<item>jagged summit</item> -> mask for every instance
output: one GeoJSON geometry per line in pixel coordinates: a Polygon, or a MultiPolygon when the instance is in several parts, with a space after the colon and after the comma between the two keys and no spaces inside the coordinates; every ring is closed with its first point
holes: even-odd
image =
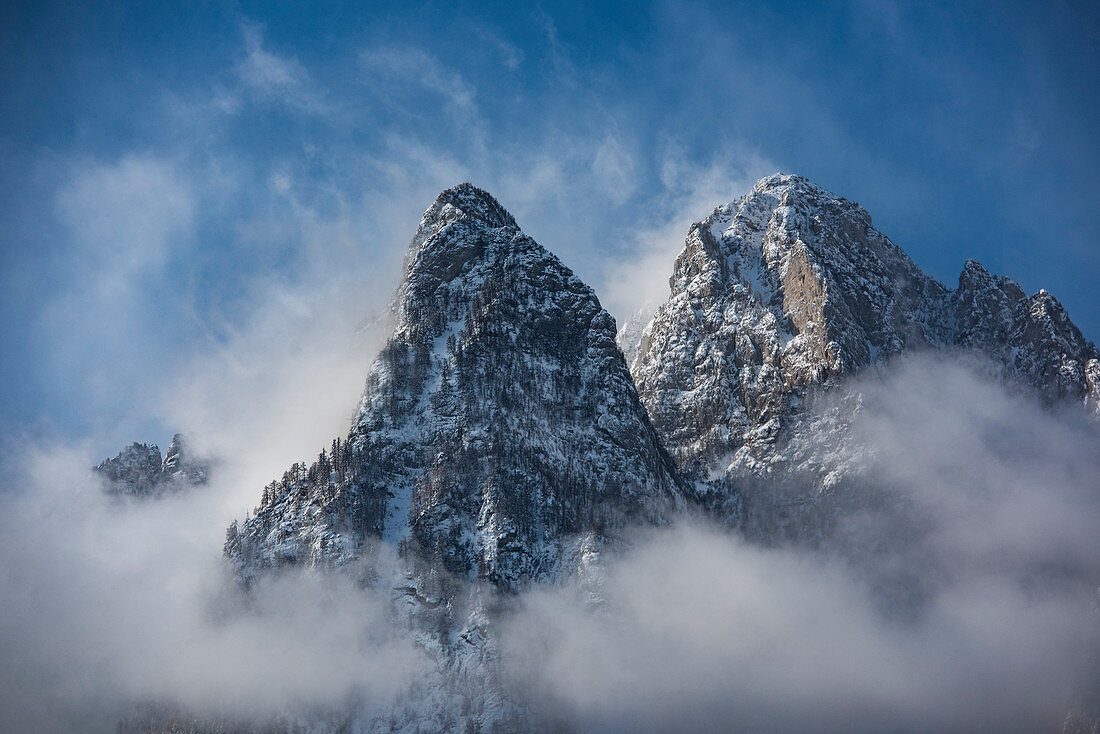
{"type": "Polygon", "coordinates": [[[689,473],[723,471],[731,464],[753,465],[763,461],[789,414],[806,389],[867,365],[886,355],[935,343],[940,329],[938,302],[947,290],[923,273],[901,250],[875,229],[866,210],[799,177],[779,174],[760,180],[746,196],[716,208],[707,218],[692,224],[670,280],[670,296],[642,333],[631,368],[644,403],[679,465],[689,473]]]}
{"type": "MultiPolygon", "coordinates": [[[[975,290],[993,287],[1002,290],[1008,295],[1015,299],[1023,298],[1026,294],[1015,281],[1007,277],[994,275],[978,261],[973,259],[966,259],[958,280],[958,290],[975,290]]],[[[1041,290],[1040,293],[1046,292],[1041,290]]]]}
{"type": "Polygon", "coordinates": [[[1033,387],[1050,402],[1069,400],[1084,402],[1091,414],[1099,417],[1100,385],[1100,353],[1071,320],[1063,305],[1044,288],[1029,297],[1016,282],[1006,277],[992,275],[976,262],[968,260],[959,278],[958,288],[951,294],[952,345],[979,350],[1001,365],[1006,375],[1033,387]]]}
{"type": "Polygon", "coordinates": [[[795,195],[806,195],[836,199],[840,198],[807,178],[796,174],[777,172],[759,179],[754,185],[752,190],[754,194],[770,193],[780,199],[789,192],[795,195]]]}
{"type": "Polygon", "coordinates": [[[467,182],[459,184],[440,193],[425,213],[424,219],[430,218],[445,207],[450,206],[459,211],[466,217],[477,219],[491,227],[516,227],[516,222],[510,213],[488,192],[467,182]]]}
{"type": "Polygon", "coordinates": [[[779,448],[810,392],[895,354],[916,349],[961,347],[980,350],[1002,365],[1007,378],[1033,386],[1049,400],[1073,399],[1095,407],[1100,388],[1089,375],[1100,374],[1097,350],[1070,321],[1059,303],[1043,290],[1029,298],[1013,280],[992,275],[976,261],[967,261],[953,292],[922,272],[906,254],[872,225],[870,216],[860,205],[831,193],[802,177],[777,173],[758,181],[751,191],[691,225],[670,279],[670,295],[633,345],[623,344],[624,353],[636,353],[631,369],[650,416],[681,469],[697,479],[768,472],[779,460],[779,448]]]}

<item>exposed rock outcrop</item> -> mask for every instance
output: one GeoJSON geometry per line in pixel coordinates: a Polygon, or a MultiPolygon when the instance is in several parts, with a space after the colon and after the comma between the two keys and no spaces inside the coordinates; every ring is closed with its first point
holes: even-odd
{"type": "Polygon", "coordinates": [[[209,468],[207,462],[191,457],[184,435],[176,433],[173,437],[167,453],[163,458],[157,445],[142,444],[136,442],[125,448],[114,458],[105,460],[93,469],[106,481],[105,490],[112,495],[139,497],[156,497],[192,486],[203,484],[207,481],[209,468]]]}

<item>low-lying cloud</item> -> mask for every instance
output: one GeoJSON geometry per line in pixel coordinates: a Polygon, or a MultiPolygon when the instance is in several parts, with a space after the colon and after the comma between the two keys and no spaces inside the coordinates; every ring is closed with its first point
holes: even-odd
{"type": "Polygon", "coordinates": [[[0,730],[41,732],[112,731],[133,705],[163,701],[213,717],[245,717],[262,722],[275,715],[354,700],[372,702],[387,698],[402,687],[423,659],[387,622],[391,613],[388,596],[364,590],[347,578],[305,572],[282,574],[261,585],[245,599],[221,558],[219,537],[224,535],[217,484],[154,502],[123,503],[109,499],[87,474],[87,454],[55,451],[30,456],[20,497],[6,501],[0,527],[0,572],[5,590],[0,605],[0,730]]]}
{"type": "Polygon", "coordinates": [[[1058,415],[989,381],[971,365],[939,357],[912,357],[859,381],[855,388],[863,402],[848,436],[861,478],[841,484],[836,491],[866,492],[875,502],[851,502],[828,538],[766,546],[751,544],[725,531],[689,523],[643,536],[627,554],[610,562],[598,593],[578,586],[535,590],[526,597],[525,610],[509,627],[508,647],[539,699],[557,715],[589,731],[1058,731],[1068,711],[1096,712],[1100,676],[1098,597],[1100,549],[1095,536],[1100,506],[1100,436],[1078,415],[1058,415]],[[921,588],[899,609],[895,586],[905,582],[921,588]]]}
{"type": "MultiPolygon", "coordinates": [[[[912,357],[868,375],[853,386],[860,406],[844,438],[854,478],[833,490],[856,493],[827,537],[811,542],[750,543],[735,532],[686,519],[669,528],[638,531],[622,549],[605,552],[598,580],[536,587],[519,597],[519,611],[501,620],[501,664],[535,714],[586,731],[1056,731],[1069,711],[1095,714],[1100,680],[1097,609],[1100,549],[1093,540],[1100,513],[1100,437],[1076,411],[1059,414],[994,384],[973,365],[939,357],[912,357]],[[900,609],[893,591],[907,582],[922,590],[900,609]]],[[[291,712],[383,710],[415,680],[440,673],[395,617],[389,588],[364,589],[342,576],[303,572],[279,575],[242,597],[219,555],[223,529],[246,491],[239,485],[279,462],[275,452],[238,440],[212,485],[156,502],[123,504],[107,498],[86,471],[95,458],[83,449],[27,449],[6,478],[18,491],[6,492],[0,519],[0,707],[4,731],[108,731],[137,704],[163,701],[206,716],[262,721],[291,712]]],[[[852,403],[825,401],[822,411],[852,403]]]]}

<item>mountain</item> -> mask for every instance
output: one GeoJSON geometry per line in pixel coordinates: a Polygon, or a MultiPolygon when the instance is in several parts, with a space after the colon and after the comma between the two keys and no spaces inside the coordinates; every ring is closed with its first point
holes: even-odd
{"type": "Polygon", "coordinates": [[[1075,401],[1100,416],[1100,354],[1072,323],[1061,305],[1044,290],[1028,297],[1014,281],[991,275],[975,261],[968,261],[953,291],[923,273],[902,250],[874,227],[866,210],[798,176],[777,174],[760,180],[751,192],[692,224],[670,280],[670,296],[634,341],[625,331],[619,335],[624,352],[636,354],[630,367],[646,410],[679,469],[691,479],[721,515],[735,515],[743,509],[740,487],[753,478],[801,469],[817,475],[820,490],[835,468],[806,454],[804,438],[843,428],[844,413],[828,418],[837,425],[808,427],[803,421],[812,398],[848,376],[906,351],[973,349],[991,359],[1004,379],[1038,390],[1047,402],[1075,401]]]}
{"type": "MultiPolygon", "coordinates": [[[[588,601],[599,607],[599,558],[629,524],[660,524],[700,506],[759,542],[828,538],[846,512],[870,509],[898,516],[896,527],[920,534],[859,469],[858,445],[848,428],[862,400],[838,389],[848,378],[906,352],[962,350],[982,353],[1000,378],[1036,390],[1050,403],[1079,402],[1095,415],[1100,399],[1100,356],[1049,293],[1027,296],[1016,284],[968,261],[954,291],[925,275],[907,255],[873,227],[866,210],[799,177],[776,175],[760,180],[750,193],[691,226],[674,268],[667,303],[635,314],[619,332],[593,292],[554,256],[523,233],[512,216],[489,194],[466,183],[441,193],[425,212],[405,256],[403,278],[391,304],[392,335],[371,366],[351,429],[308,463],[299,461],[264,489],[258,507],[228,529],[224,549],[246,592],[264,575],[289,567],[338,569],[391,599],[394,627],[425,654],[426,668],[391,707],[380,710],[353,701],[336,711],[288,714],[272,731],[569,731],[567,723],[539,718],[501,658],[500,624],[529,585],[580,579],[588,601]]],[[[139,495],[187,468],[182,443],[162,461],[156,448],[135,444],[99,470],[139,495]]],[[[871,583],[893,610],[914,609],[928,590],[913,580],[912,558],[901,556],[871,583]]],[[[174,731],[185,719],[193,732],[236,730],[233,724],[154,707],[121,726],[119,731],[174,731]]],[[[848,532],[839,546],[852,561],[883,556],[881,538],[848,532]]],[[[888,544],[906,553],[904,537],[888,544]]]]}
{"type": "Polygon", "coordinates": [[[166,454],[162,457],[159,447],[155,444],[149,445],[136,442],[126,447],[114,458],[105,460],[95,467],[94,471],[105,480],[105,489],[110,494],[122,496],[145,497],[155,497],[205,483],[208,477],[209,467],[205,461],[192,457],[185,438],[182,434],[177,433],[173,437],[166,454]]]}
{"type": "Polygon", "coordinates": [[[485,192],[466,183],[441,193],[424,214],[406,255],[403,280],[392,303],[393,333],[370,368],[354,423],[346,438],[335,440],[309,467],[300,462],[266,488],[254,513],[229,528],[224,550],[246,584],[270,569],[290,565],[350,569],[378,589],[393,588],[395,614],[432,661],[427,678],[408,692],[391,715],[357,714],[363,729],[529,730],[533,727],[497,665],[496,612],[505,596],[532,581],[561,579],[586,566],[605,543],[626,525],[663,522],[685,505],[688,491],[653,430],[615,338],[615,323],[591,290],[554,256],[521,231],[513,217],[485,192]],[[395,549],[398,563],[384,560],[395,549]]]}
{"type": "Polygon", "coordinates": [[[637,355],[643,331],[652,319],[658,304],[652,303],[638,308],[622,325],[617,334],[616,339],[628,365],[632,364],[637,355]]]}
{"type": "Polygon", "coordinates": [[[602,308],[594,293],[555,257],[522,232],[511,215],[485,192],[466,183],[443,192],[425,212],[405,258],[404,279],[394,299],[394,332],[371,368],[353,427],[345,440],[337,440],[311,465],[297,464],[266,489],[256,513],[230,530],[226,550],[246,578],[259,569],[284,564],[347,565],[375,541],[384,540],[414,562],[438,566],[459,577],[484,578],[500,588],[512,589],[528,580],[553,576],[567,558],[571,540],[588,533],[601,540],[630,522],[660,522],[684,502],[679,479],[652,428],[616,342],[614,319],[602,308]]]}

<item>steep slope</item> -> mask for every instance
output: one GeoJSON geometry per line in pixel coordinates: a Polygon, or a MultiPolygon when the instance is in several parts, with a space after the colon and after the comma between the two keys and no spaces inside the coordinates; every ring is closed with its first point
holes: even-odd
{"type": "Polygon", "coordinates": [[[105,460],[95,467],[94,471],[105,480],[105,488],[108,494],[137,497],[154,497],[206,482],[209,469],[207,463],[192,457],[184,436],[177,433],[173,437],[166,455],[162,458],[159,448],[156,444],[150,445],[135,442],[125,448],[114,458],[105,460]]]}
{"type": "MultiPolygon", "coordinates": [[[[1059,303],[1043,291],[1028,298],[1012,280],[992,277],[974,261],[968,262],[954,292],[922,273],[908,256],[873,227],[868,212],[800,177],[779,174],[760,180],[749,194],[692,225],[670,281],[670,296],[641,333],[631,368],[642,400],[677,465],[730,513],[739,509],[731,481],[809,466],[796,439],[807,430],[799,424],[809,398],[841,378],[905,351],[962,347],[982,351],[1002,366],[1004,376],[1040,390],[1049,399],[1082,401],[1095,411],[1100,388],[1100,354],[1071,323],[1059,303]]],[[[821,478],[832,471],[822,463],[811,470],[821,478]]]]}
{"type": "Polygon", "coordinates": [[[405,277],[394,301],[394,334],[371,367],[355,423],[346,440],[338,440],[309,467],[298,464],[267,489],[254,515],[230,528],[225,549],[246,578],[261,568],[288,563],[344,566],[363,554],[380,539],[399,549],[410,562],[469,578],[485,578],[503,589],[552,574],[567,556],[570,539],[586,533],[602,538],[628,522],[659,522],[682,501],[677,476],[646,416],[615,340],[615,324],[591,290],[555,257],[521,232],[512,217],[486,192],[467,184],[443,192],[424,214],[405,260],[405,277]]]}

